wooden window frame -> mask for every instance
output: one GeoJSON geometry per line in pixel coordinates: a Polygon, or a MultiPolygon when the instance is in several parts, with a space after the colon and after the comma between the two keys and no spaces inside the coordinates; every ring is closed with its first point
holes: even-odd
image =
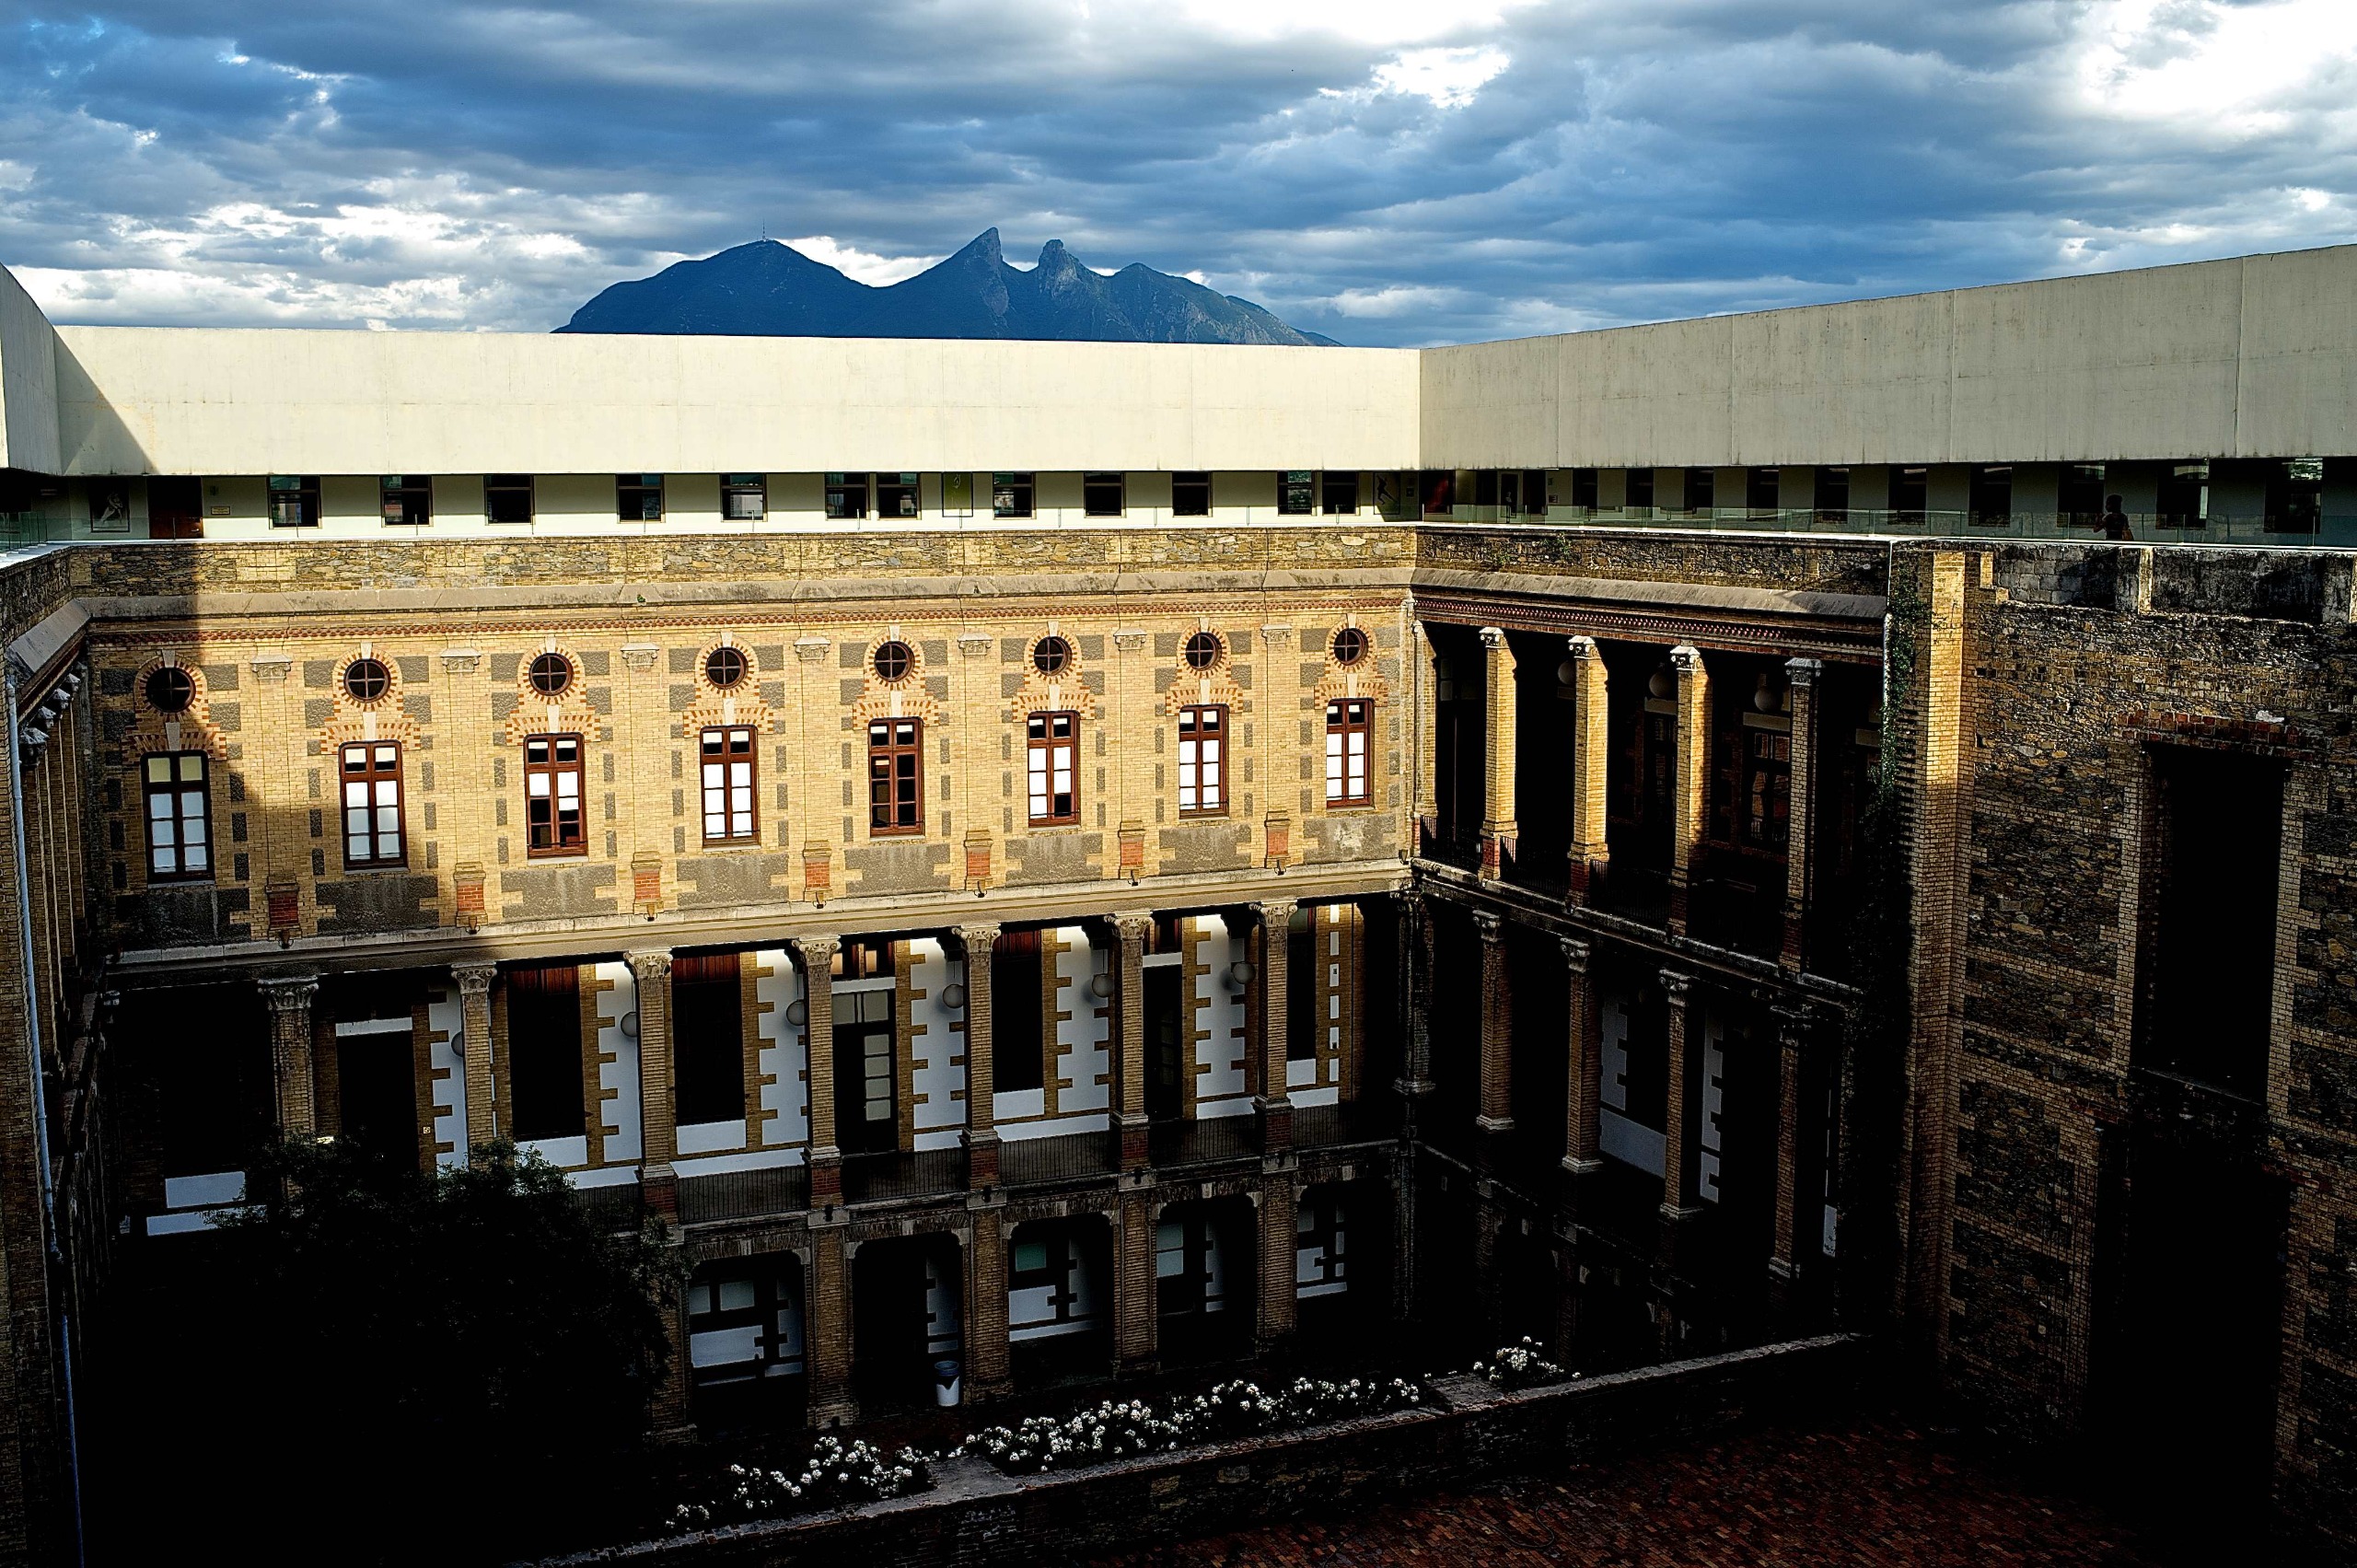
{"type": "Polygon", "coordinates": [[[768,513],[767,476],[763,474],[727,474],[721,477],[721,516],[724,522],[757,522],[765,520],[768,513]],[[752,504],[749,509],[742,505],[749,497],[752,504]]]}
{"type": "Polygon", "coordinates": [[[487,523],[505,525],[529,524],[537,517],[535,477],[528,474],[493,474],[485,476],[484,517],[487,523]],[[502,505],[503,498],[510,502],[521,496],[520,516],[514,505],[502,505]]]}
{"type": "Polygon", "coordinates": [[[345,743],[338,748],[338,797],[344,868],[349,871],[377,870],[406,866],[407,838],[400,743],[381,740],[345,743]],[[350,792],[356,784],[364,789],[360,831],[354,831],[354,809],[350,792]],[[385,807],[383,789],[390,789],[391,825],[388,830],[380,816],[385,807]],[[354,839],[366,839],[366,853],[354,856],[354,839]],[[353,769],[355,753],[361,761],[359,772],[353,769]]]}
{"type": "Polygon", "coordinates": [[[430,525],[434,517],[433,483],[431,475],[379,475],[380,514],[385,524],[399,527],[421,527],[430,525]]]}
{"type": "Polygon", "coordinates": [[[869,837],[920,836],[925,831],[923,817],[923,722],[917,718],[888,718],[871,720],[868,726],[869,837]],[[877,784],[886,784],[885,797],[878,800],[877,784]],[[909,734],[905,740],[894,733],[904,728],[909,734]],[[878,763],[884,764],[884,773],[878,774],[878,763]]]}
{"type": "Polygon", "coordinates": [[[210,825],[210,759],[201,751],[151,752],[141,760],[143,822],[146,842],[146,880],[151,883],[211,882],[217,872],[210,825]],[[199,828],[203,865],[189,865],[190,840],[188,830],[192,821],[199,828]],[[158,845],[155,830],[157,821],[169,821],[174,829],[170,846],[158,845]],[[167,811],[159,818],[155,805],[159,797],[168,802],[167,811]],[[157,780],[154,764],[165,762],[167,777],[157,780]],[[170,864],[159,866],[158,850],[168,851],[170,864]],[[192,763],[196,771],[193,781],[185,776],[185,765],[192,763]],[[196,796],[193,817],[190,812],[188,796],[196,796]]]}
{"type": "Polygon", "coordinates": [[[1027,721],[1027,804],[1030,827],[1076,826],[1080,819],[1078,795],[1079,757],[1078,752],[1079,716],[1076,712],[1059,710],[1031,714],[1027,721]],[[1059,752],[1063,758],[1067,784],[1062,810],[1057,810],[1056,767],[1059,752]],[[1065,733],[1055,733],[1060,724],[1065,733]]]}
{"type": "Polygon", "coordinates": [[[586,752],[583,738],[579,734],[528,735],[524,739],[527,844],[528,857],[535,859],[584,856],[587,854],[586,752]],[[548,779],[549,819],[545,825],[551,841],[545,844],[536,842],[542,827],[532,820],[534,795],[531,783],[537,778],[548,779]],[[571,837],[567,837],[557,807],[562,798],[562,783],[568,774],[574,780],[576,812],[571,837]],[[568,742],[574,750],[570,762],[558,760],[560,747],[568,742]],[[535,746],[547,748],[546,760],[533,761],[535,746]]]}
{"type": "Polygon", "coordinates": [[[1171,515],[1175,517],[1212,517],[1213,503],[1213,474],[1209,470],[1185,470],[1173,473],[1173,494],[1171,515]],[[1194,505],[1190,494],[1199,490],[1201,496],[1200,507],[1194,505]],[[1184,501],[1180,499],[1182,492],[1189,493],[1190,498],[1184,501]]]}
{"type": "Polygon", "coordinates": [[[1355,515],[1360,508],[1362,492],[1361,474],[1356,470],[1343,471],[1334,470],[1320,473],[1318,486],[1319,512],[1329,516],[1355,515]]]}
{"type": "Polygon", "coordinates": [[[1281,516],[1309,516],[1316,514],[1318,496],[1317,474],[1315,470],[1280,470],[1277,475],[1277,513],[1281,516]]]}
{"type": "Polygon", "coordinates": [[[616,502],[618,521],[663,521],[667,512],[665,475],[642,473],[616,475],[616,502]],[[636,498],[635,507],[626,507],[623,503],[626,497],[636,498]],[[647,511],[647,499],[652,496],[653,510],[647,511]]]}
{"type": "Polygon", "coordinates": [[[996,517],[1029,518],[1035,516],[1037,507],[1036,472],[993,472],[992,477],[993,516],[996,517]]]}
{"type": "Polygon", "coordinates": [[[872,494],[870,474],[866,472],[836,471],[824,474],[824,515],[830,519],[848,520],[865,519],[869,514],[872,494]]]}
{"type": "Polygon", "coordinates": [[[272,528],[318,528],[321,519],[320,487],[317,476],[272,475],[266,479],[266,504],[272,528]]]}
{"type": "Polygon", "coordinates": [[[1325,792],[1327,807],[1359,807],[1372,804],[1373,722],[1374,703],[1369,698],[1331,699],[1327,705],[1327,735],[1325,792]],[[1353,736],[1358,737],[1360,767],[1356,793],[1352,792],[1350,745],[1353,736]]]}
{"type": "Polygon", "coordinates": [[[1227,816],[1229,808],[1226,784],[1228,710],[1225,704],[1182,706],[1178,717],[1178,815],[1182,818],[1212,818],[1227,816]],[[1215,752],[1209,765],[1211,804],[1205,804],[1205,764],[1201,752],[1206,735],[1202,726],[1205,716],[1211,718],[1215,752]],[[1196,805],[1187,804],[1191,786],[1196,805]],[[1195,733],[1190,735],[1190,722],[1196,726],[1195,733]]]}
{"type": "Polygon", "coordinates": [[[1083,473],[1083,508],[1085,516],[1094,517],[1120,517],[1126,514],[1126,474],[1121,472],[1090,471],[1083,473]]]}
{"type": "Polygon", "coordinates": [[[896,470],[889,472],[878,472],[874,475],[874,512],[878,520],[910,522],[920,520],[923,513],[921,474],[896,470]]]}
{"type": "Polygon", "coordinates": [[[698,762],[703,843],[709,847],[760,842],[758,744],[753,726],[712,726],[700,730],[698,762]],[[728,775],[740,765],[744,772],[741,785],[728,775]],[[714,833],[714,816],[720,818],[722,832],[714,833]],[[717,754],[711,749],[718,737],[722,749],[717,754]],[[741,809],[731,797],[742,793],[741,809]],[[732,749],[741,741],[741,751],[732,749]],[[715,769],[721,775],[715,783],[715,769]]]}

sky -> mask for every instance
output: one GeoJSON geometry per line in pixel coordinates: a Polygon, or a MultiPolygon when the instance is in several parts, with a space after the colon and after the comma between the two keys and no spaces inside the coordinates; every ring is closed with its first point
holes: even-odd
{"type": "Polygon", "coordinates": [[[1349,343],[1417,346],[2146,265],[2357,240],[2357,0],[634,0],[505,5],[426,0],[104,0],[73,6],[0,0],[0,258],[56,321],[546,331],[607,285],[767,235],[878,285],[908,275],[995,225],[1018,263],[1055,238],[1104,272],[1134,261],[1192,276],[1349,343]]]}

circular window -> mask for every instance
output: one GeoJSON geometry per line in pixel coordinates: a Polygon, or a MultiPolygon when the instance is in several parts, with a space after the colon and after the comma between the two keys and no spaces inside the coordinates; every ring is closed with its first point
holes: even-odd
{"type": "Polygon", "coordinates": [[[193,679],[184,669],[175,666],[164,666],[154,670],[147,678],[145,689],[147,703],[157,712],[167,714],[182,714],[192,707],[196,694],[193,679]]]}
{"type": "Polygon", "coordinates": [[[879,645],[873,656],[873,668],[877,677],[888,682],[899,681],[906,677],[913,668],[914,658],[912,651],[905,642],[890,640],[879,645]]]}
{"type": "Polygon", "coordinates": [[[1068,642],[1060,636],[1051,635],[1040,640],[1034,649],[1032,656],[1035,667],[1042,675],[1054,676],[1064,670],[1072,661],[1072,648],[1068,642]]]}
{"type": "Polygon", "coordinates": [[[708,654],[704,662],[704,672],[710,684],[717,690],[729,690],[742,682],[748,672],[748,663],[742,652],[733,646],[724,645],[714,649],[708,654]]]}
{"type": "Polygon", "coordinates": [[[1211,670],[1219,661],[1224,649],[1217,634],[1207,632],[1199,632],[1189,638],[1184,647],[1184,658],[1189,668],[1201,671],[1211,670]]]}
{"type": "Polygon", "coordinates": [[[1367,653],[1368,642],[1365,632],[1354,627],[1345,627],[1335,633],[1332,644],[1332,652],[1335,661],[1341,666],[1354,666],[1361,662],[1367,653]]]}
{"type": "Polygon", "coordinates": [[[373,657],[362,657],[353,661],[345,668],[343,684],[348,695],[355,702],[363,703],[373,703],[382,698],[389,689],[390,678],[389,669],[383,662],[373,657]]]}
{"type": "Polygon", "coordinates": [[[574,668],[570,659],[563,655],[552,652],[535,656],[529,667],[528,679],[533,691],[545,697],[554,698],[561,695],[570,688],[574,679],[574,668]]]}

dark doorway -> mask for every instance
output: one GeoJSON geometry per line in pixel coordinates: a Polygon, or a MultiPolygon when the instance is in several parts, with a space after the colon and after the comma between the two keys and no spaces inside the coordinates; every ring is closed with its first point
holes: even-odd
{"type": "Polygon", "coordinates": [[[583,1049],[577,968],[571,965],[515,969],[505,973],[505,1001],[513,1137],[519,1143],[575,1137],[585,1134],[583,1049]]]}
{"type": "Polygon", "coordinates": [[[671,973],[671,1040],[674,1062],[674,1098],[677,1123],[686,1125],[738,1121],[746,1115],[743,1001],[737,956],[730,954],[675,957],[671,973]]]}
{"type": "Polygon", "coordinates": [[[1435,703],[1434,765],[1437,850],[1458,860],[1478,853],[1480,825],[1486,808],[1483,767],[1486,740],[1482,702],[1486,679],[1484,652],[1476,634],[1462,627],[1431,627],[1434,656],[1435,703]]]}
{"type": "Polygon", "coordinates": [[[2257,1100],[2265,1093],[2273,1000],[2278,868],[2283,776],[2281,765],[2266,758],[2180,747],[2157,747],[2152,751],[2154,807],[2150,843],[2151,893],[2143,952],[2144,987],[2137,1065],[2176,1074],[2257,1100]]]}
{"type": "Polygon", "coordinates": [[[888,1151],[897,1146],[894,993],[889,985],[850,992],[838,990],[833,998],[833,1018],[836,1124],[839,1145],[846,1154],[888,1151]]]}
{"type": "Polygon", "coordinates": [[[700,1427],[716,1430],[741,1423],[770,1422],[787,1427],[800,1424],[806,1390],[802,1272],[799,1258],[786,1252],[707,1264],[697,1269],[687,1289],[689,1376],[695,1420],[700,1427]]]}
{"type": "Polygon", "coordinates": [[[1007,1289],[1011,1370],[1019,1387],[1034,1388],[1071,1378],[1100,1376],[1109,1370],[1112,1318],[1110,1226],[1102,1217],[1030,1221],[1017,1226],[1009,1240],[1007,1289]]]}
{"type": "Polygon", "coordinates": [[[862,1245],[853,1260],[853,1376],[862,1406],[871,1411],[929,1406],[934,1402],[935,1362],[961,1360],[961,1274],[957,1241],[945,1234],[875,1240],[862,1245]]]}
{"type": "Polygon", "coordinates": [[[1607,762],[1608,870],[1608,900],[1616,908],[1637,913],[1655,913],[1666,909],[1676,795],[1678,677],[1663,648],[1620,645],[1608,650],[1610,751],[1607,762]]]}
{"type": "Polygon", "coordinates": [[[1152,966],[1144,970],[1144,1041],[1147,1059],[1146,1110],[1150,1119],[1178,1118],[1183,1110],[1182,1076],[1185,1061],[1182,998],[1183,965],[1173,963],[1152,966]]]}
{"type": "Polygon", "coordinates": [[[147,482],[147,495],[150,538],[157,540],[195,539],[203,536],[203,505],[200,481],[191,478],[155,477],[147,482]]]}
{"type": "Polygon", "coordinates": [[[419,1162],[419,1122],[412,1037],[406,1018],[398,1029],[340,1034],[336,1043],[342,1135],[347,1144],[397,1165],[414,1167],[419,1162]]]}
{"type": "Polygon", "coordinates": [[[1364,1181],[1314,1186],[1299,1195],[1295,1258],[1298,1344],[1306,1357],[1345,1365],[1381,1355],[1398,1348],[1391,1311],[1394,1209],[1388,1186],[1379,1182],[1364,1181]]]}
{"type": "Polygon", "coordinates": [[[1251,1353],[1256,1297],[1257,1214],[1248,1199],[1236,1198],[1171,1204],[1164,1209],[1156,1226],[1156,1297],[1160,1352],[1166,1365],[1234,1359],[1251,1353]]]}

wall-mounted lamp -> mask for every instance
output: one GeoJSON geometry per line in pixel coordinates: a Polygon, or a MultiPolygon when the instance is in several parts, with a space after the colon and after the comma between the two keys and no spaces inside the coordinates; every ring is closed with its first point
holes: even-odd
{"type": "Polygon", "coordinates": [[[1229,965],[1226,973],[1228,982],[1232,988],[1240,991],[1246,989],[1251,984],[1257,971],[1254,965],[1248,960],[1239,959],[1229,965]]]}
{"type": "Polygon", "coordinates": [[[1114,977],[1109,972],[1101,972],[1093,976],[1089,983],[1089,990],[1094,996],[1101,1000],[1111,997],[1115,989],[1114,977]]]}
{"type": "Polygon", "coordinates": [[[786,1021],[794,1027],[800,1028],[807,1024],[808,1013],[807,1001],[801,998],[797,998],[789,1004],[785,1011],[786,1021]]]}
{"type": "Polygon", "coordinates": [[[941,1001],[944,1006],[952,1010],[962,1010],[969,1001],[967,988],[961,983],[952,982],[941,993],[941,1001]]]}
{"type": "Polygon", "coordinates": [[[634,1040],[638,1040],[640,1028],[640,1016],[635,1009],[625,1014],[619,1021],[618,1027],[621,1032],[625,1038],[634,1040]]]}

